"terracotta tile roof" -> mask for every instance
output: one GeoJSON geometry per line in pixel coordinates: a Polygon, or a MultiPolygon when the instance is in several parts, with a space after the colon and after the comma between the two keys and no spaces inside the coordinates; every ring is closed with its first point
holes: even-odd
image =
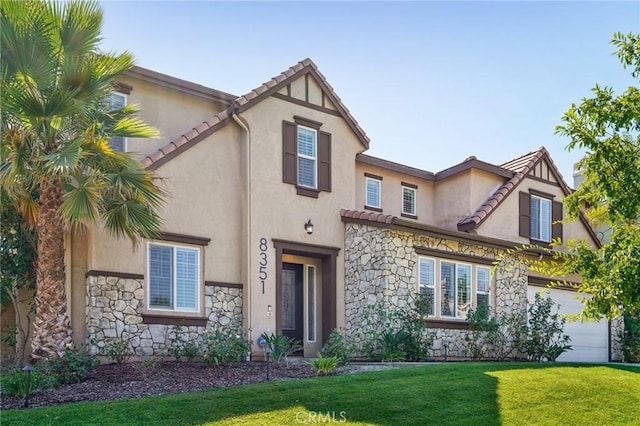
{"type": "Polygon", "coordinates": [[[330,85],[312,60],[308,58],[301,61],[248,93],[237,98],[224,110],[181,136],[156,152],[147,156],[141,161],[145,167],[152,169],[158,167],[223,127],[230,121],[233,114],[243,112],[267,97],[275,93],[293,80],[306,73],[312,73],[331,101],[364,146],[367,148],[370,140],[330,85]]]}
{"type": "Polygon", "coordinates": [[[397,217],[392,215],[386,215],[381,213],[361,211],[345,209],[341,209],[340,212],[341,217],[347,218],[356,219],[379,223],[392,224],[397,217]]]}
{"type": "Polygon", "coordinates": [[[513,177],[509,179],[486,199],[484,203],[475,211],[459,222],[457,226],[459,231],[467,231],[475,229],[485,220],[506,197],[523,181],[525,177],[542,158],[546,157],[553,168],[557,169],[551,160],[547,150],[543,147],[535,151],[531,152],[503,164],[500,167],[516,173],[513,177]]]}

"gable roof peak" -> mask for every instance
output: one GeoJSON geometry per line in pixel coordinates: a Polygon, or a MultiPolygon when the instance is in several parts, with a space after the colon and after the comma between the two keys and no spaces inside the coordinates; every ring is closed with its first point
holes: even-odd
{"type": "Polygon", "coordinates": [[[370,140],[366,134],[337,95],[322,73],[318,69],[316,64],[309,58],[305,58],[273,78],[247,93],[233,100],[227,108],[187,132],[155,152],[145,157],[141,162],[146,168],[155,169],[207,137],[230,122],[234,114],[240,113],[250,108],[259,102],[275,93],[294,80],[307,73],[312,73],[317,82],[364,147],[368,149],[370,140]]]}

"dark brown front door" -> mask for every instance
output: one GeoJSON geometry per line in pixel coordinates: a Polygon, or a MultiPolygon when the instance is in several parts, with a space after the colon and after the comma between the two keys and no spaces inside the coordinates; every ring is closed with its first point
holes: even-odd
{"type": "Polygon", "coordinates": [[[303,264],[283,263],[282,272],[282,298],[281,302],[282,314],[282,332],[285,336],[295,339],[302,344],[304,336],[303,319],[303,264]]]}

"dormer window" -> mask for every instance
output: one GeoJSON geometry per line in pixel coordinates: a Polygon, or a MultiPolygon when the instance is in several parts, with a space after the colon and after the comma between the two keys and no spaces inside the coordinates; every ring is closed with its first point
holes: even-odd
{"type": "Polygon", "coordinates": [[[551,206],[552,200],[536,196],[531,196],[530,208],[531,210],[531,233],[530,237],[533,239],[545,242],[551,242],[551,206]]]}
{"type": "Polygon", "coordinates": [[[300,126],[298,126],[297,131],[298,161],[298,177],[297,179],[298,185],[315,189],[317,188],[317,143],[316,130],[300,126]]]}
{"type": "Polygon", "coordinates": [[[317,198],[321,191],[331,192],[331,134],[321,131],[321,123],[294,115],[295,123],[283,121],[283,182],[297,186],[297,194],[310,197],[317,198]]]}
{"type": "Polygon", "coordinates": [[[562,238],[562,228],[563,210],[562,203],[553,200],[554,195],[532,190],[528,192],[520,192],[519,207],[520,212],[519,229],[519,235],[526,238],[529,238],[532,243],[550,243],[553,239],[562,238]]]}

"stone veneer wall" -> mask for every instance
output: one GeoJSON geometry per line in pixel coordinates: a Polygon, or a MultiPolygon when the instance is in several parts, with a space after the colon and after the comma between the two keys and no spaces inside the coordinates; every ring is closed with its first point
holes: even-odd
{"type": "MultiPolygon", "coordinates": [[[[92,354],[104,354],[104,350],[109,340],[124,336],[128,338],[135,356],[167,356],[176,338],[177,325],[145,324],[142,317],[144,298],[144,280],[109,276],[88,276],[87,281],[87,346],[92,354]]],[[[181,326],[181,338],[195,341],[202,345],[202,336],[208,327],[216,323],[224,326],[242,324],[243,291],[239,288],[207,285],[205,289],[205,312],[207,319],[207,327],[197,326],[181,326]]]]}
{"type": "MultiPolygon", "coordinates": [[[[347,222],[345,232],[345,334],[358,346],[361,342],[363,318],[373,304],[381,305],[385,310],[400,309],[411,309],[412,299],[419,290],[414,266],[419,258],[413,245],[443,252],[495,259],[498,255],[498,249],[435,237],[347,222]]],[[[497,315],[526,311],[527,303],[527,288],[528,280],[525,266],[513,259],[505,259],[496,270],[493,289],[495,298],[491,299],[497,315]]],[[[465,341],[470,332],[463,329],[435,328],[429,330],[435,334],[433,357],[443,357],[445,343],[448,347],[447,355],[451,357],[467,357],[466,345],[465,341]]]]}
{"type": "Polygon", "coordinates": [[[621,340],[620,336],[624,330],[624,318],[622,316],[612,319],[610,324],[611,328],[610,340],[611,350],[611,361],[623,362],[623,354],[621,340]]]}

